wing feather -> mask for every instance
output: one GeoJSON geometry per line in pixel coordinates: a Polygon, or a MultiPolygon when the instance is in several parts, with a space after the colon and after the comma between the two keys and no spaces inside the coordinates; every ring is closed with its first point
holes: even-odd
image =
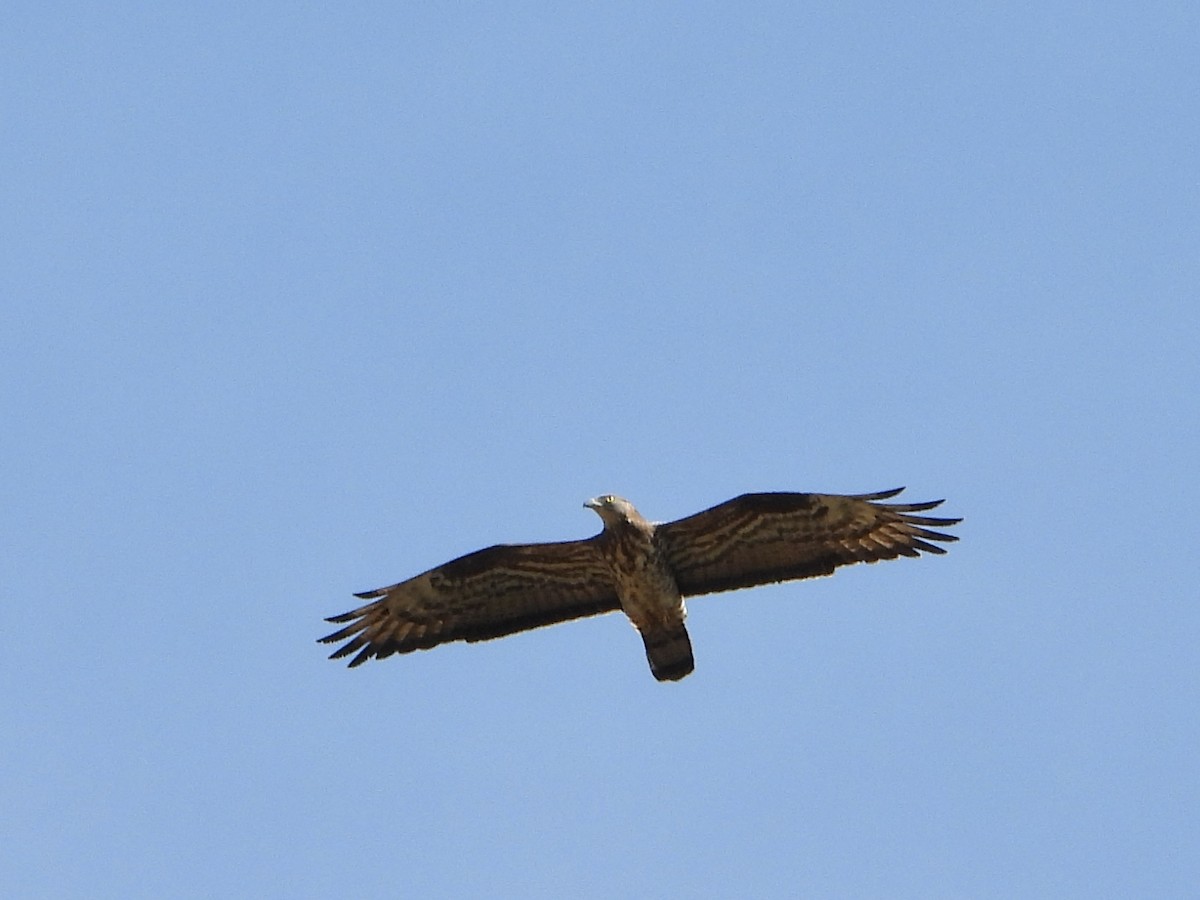
{"type": "Polygon", "coordinates": [[[451,641],[481,641],[576,618],[608,612],[620,608],[611,577],[596,547],[596,538],[579,541],[518,545],[498,545],[468,554],[401,583],[355,595],[371,602],[326,621],[346,626],[319,640],[324,643],[346,642],[330,655],[334,659],[353,655],[351,668],[371,659],[428,648],[451,641]]]}
{"type": "Polygon", "coordinates": [[[961,519],[910,515],[936,508],[943,500],[914,503],[880,503],[902,492],[903,488],[869,494],[835,495],[792,493],[745,494],[687,518],[658,525],[656,533],[683,595],[696,595],[775,582],[828,575],[841,565],[946,552],[934,542],[953,542],[957,537],[930,529],[956,525],[961,519]]]}

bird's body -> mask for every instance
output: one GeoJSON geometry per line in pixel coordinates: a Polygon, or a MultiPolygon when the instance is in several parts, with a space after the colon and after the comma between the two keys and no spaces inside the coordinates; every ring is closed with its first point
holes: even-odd
{"type": "Polygon", "coordinates": [[[678,680],[691,672],[694,667],[691,645],[684,623],[686,612],[684,601],[672,571],[656,537],[656,526],[644,519],[628,501],[609,495],[584,504],[600,513],[605,526],[598,542],[598,549],[609,569],[621,608],[643,637],[647,656],[654,677],[659,680],[678,680]]]}
{"type": "Polygon", "coordinates": [[[945,551],[929,541],[949,542],[957,537],[929,530],[961,521],[913,515],[942,503],[888,504],[876,502],[895,496],[899,490],[862,495],[832,495],[789,493],[746,494],[686,518],[656,525],[644,519],[627,500],[608,494],[585,503],[602,517],[604,531],[588,540],[552,543],[495,546],[461,557],[399,584],[357,595],[373,602],[329,620],[346,626],[320,640],[345,643],[330,658],[356,654],[349,665],[457,640],[478,641],[567,620],[622,609],[642,635],[652,672],[659,681],[681,679],[693,670],[692,648],[684,624],[684,597],[769,583],[831,574],[840,565],[945,551]]]}

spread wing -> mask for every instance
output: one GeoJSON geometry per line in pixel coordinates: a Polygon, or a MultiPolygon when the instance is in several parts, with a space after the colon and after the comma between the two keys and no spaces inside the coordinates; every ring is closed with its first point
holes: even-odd
{"type": "Polygon", "coordinates": [[[958,538],[929,529],[954,525],[962,519],[937,518],[912,514],[935,508],[943,500],[909,504],[876,502],[896,496],[903,488],[878,493],[846,496],[797,493],[748,493],[689,517],[657,526],[657,536],[684,596],[741,588],[767,583],[827,575],[843,565],[931,553],[942,554],[946,550],[932,542],[952,542],[958,538]]]}
{"type": "Polygon", "coordinates": [[[329,657],[340,658],[357,653],[349,664],[352,668],[373,657],[381,658],[458,640],[481,641],[572,619],[612,611],[620,608],[611,577],[596,547],[596,538],[579,541],[522,545],[499,545],[468,554],[401,583],[356,595],[372,602],[326,621],[347,626],[319,640],[325,643],[346,642],[329,657]]]}

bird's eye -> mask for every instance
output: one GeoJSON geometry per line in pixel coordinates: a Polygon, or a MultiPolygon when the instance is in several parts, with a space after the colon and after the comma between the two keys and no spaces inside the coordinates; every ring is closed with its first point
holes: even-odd
{"type": "Polygon", "coordinates": [[[615,496],[610,494],[606,495],[602,498],[604,503],[607,505],[612,505],[615,501],[615,496]]]}

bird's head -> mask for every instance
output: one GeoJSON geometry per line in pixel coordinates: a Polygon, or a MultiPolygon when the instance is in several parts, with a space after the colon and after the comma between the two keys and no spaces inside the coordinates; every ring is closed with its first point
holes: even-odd
{"type": "Polygon", "coordinates": [[[593,510],[600,516],[606,525],[615,524],[625,521],[636,515],[636,511],[630,502],[616,495],[606,494],[591,499],[585,502],[584,506],[593,510]]]}

